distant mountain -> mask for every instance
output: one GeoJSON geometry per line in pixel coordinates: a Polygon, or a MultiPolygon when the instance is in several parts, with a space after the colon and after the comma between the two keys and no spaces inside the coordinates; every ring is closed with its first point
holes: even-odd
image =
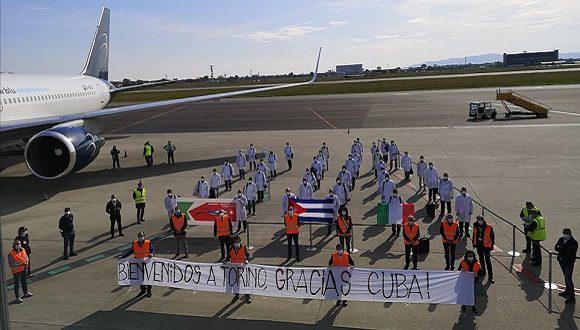
{"type": "MultiPolygon", "coordinates": [[[[479,64],[488,63],[499,62],[503,61],[503,54],[489,53],[491,54],[485,54],[454,58],[450,58],[439,60],[426,61],[418,64],[411,65],[410,67],[417,67],[425,64],[428,66],[439,65],[437,66],[450,65],[459,65],[467,63],[470,64],[479,64]]],[[[570,58],[580,58],[580,52],[570,52],[564,53],[560,52],[560,57],[565,59],[570,58]]]]}

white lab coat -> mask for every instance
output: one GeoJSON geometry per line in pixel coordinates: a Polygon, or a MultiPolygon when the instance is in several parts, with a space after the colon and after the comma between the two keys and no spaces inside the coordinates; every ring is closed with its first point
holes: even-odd
{"type": "Polygon", "coordinates": [[[246,165],[246,158],[244,154],[240,153],[239,153],[236,158],[236,165],[238,169],[245,169],[246,165]]]}
{"type": "Polygon", "coordinates": [[[313,199],[314,193],[313,186],[309,183],[307,181],[305,186],[303,183],[299,185],[299,195],[300,199],[313,199]]]}
{"type": "Polygon", "coordinates": [[[372,155],[373,155],[373,157],[378,149],[378,146],[377,145],[373,143],[373,144],[370,149],[371,156],[372,155]]]}
{"type": "Polygon", "coordinates": [[[381,153],[384,155],[386,155],[388,152],[389,142],[385,141],[381,141],[380,148],[381,153]]]}
{"type": "Polygon", "coordinates": [[[396,158],[399,153],[399,151],[398,147],[394,142],[393,144],[389,144],[388,150],[389,152],[389,156],[392,158],[396,158]]]}
{"type": "Polygon", "coordinates": [[[381,198],[384,203],[388,201],[392,194],[393,190],[395,187],[395,182],[389,178],[390,179],[385,179],[381,184],[379,191],[381,196],[381,198]]]}
{"type": "Polygon", "coordinates": [[[219,188],[221,184],[221,176],[219,173],[215,172],[216,173],[213,173],[210,179],[210,184],[211,188],[219,188]]]}
{"type": "Polygon", "coordinates": [[[410,172],[412,168],[412,159],[410,155],[403,155],[401,158],[401,167],[403,168],[404,172],[410,172]]]}
{"type": "Polygon", "coordinates": [[[373,154],[373,168],[378,171],[381,169],[382,164],[381,164],[383,160],[381,155],[382,154],[377,153],[373,154]]]}
{"type": "Polygon", "coordinates": [[[357,171],[359,171],[362,163],[362,153],[360,154],[355,154],[353,158],[355,160],[356,164],[357,171]]]}
{"type": "Polygon", "coordinates": [[[315,177],[314,176],[311,172],[306,172],[303,178],[304,179],[310,184],[314,187],[317,182],[315,177]]]}
{"type": "Polygon", "coordinates": [[[426,161],[419,161],[417,164],[417,176],[422,177],[420,178],[425,178],[428,166],[426,161]]]}
{"type": "Polygon", "coordinates": [[[328,194],[325,198],[326,199],[332,199],[333,201],[333,212],[334,220],[336,220],[338,216],[338,212],[341,204],[339,197],[333,192],[333,194],[332,195],[328,194]]]}
{"type": "Polygon", "coordinates": [[[321,178],[323,167],[322,163],[317,160],[314,160],[311,164],[311,168],[312,168],[316,169],[316,175],[317,179],[321,179],[321,178]]]}
{"type": "Polygon", "coordinates": [[[386,179],[385,178],[389,177],[389,175],[388,171],[385,171],[383,167],[383,170],[379,171],[377,178],[377,184],[379,192],[380,192],[382,182],[386,179]]]}
{"type": "Polygon", "coordinates": [[[203,182],[200,180],[199,180],[193,190],[193,195],[195,195],[197,194],[199,198],[208,198],[209,196],[209,187],[208,182],[204,180],[203,182]]]}
{"type": "Polygon", "coordinates": [[[254,180],[255,183],[258,191],[264,191],[266,187],[267,183],[267,180],[265,174],[260,170],[257,171],[255,175],[254,180]]]}
{"type": "Polygon", "coordinates": [[[249,201],[255,201],[257,198],[257,188],[256,184],[252,181],[253,182],[247,182],[244,188],[244,194],[249,201]]]}
{"type": "Polygon", "coordinates": [[[460,222],[471,222],[471,216],[473,212],[473,204],[472,197],[468,194],[464,196],[460,194],[456,196],[455,205],[455,210],[457,217],[460,222]]]}
{"type": "Polygon", "coordinates": [[[287,212],[289,204],[289,199],[296,199],[296,195],[294,193],[290,192],[289,194],[284,193],[282,197],[281,210],[281,214],[283,215],[287,212]]]}
{"type": "Polygon", "coordinates": [[[276,170],[277,164],[277,157],[275,153],[271,154],[269,154],[267,159],[268,163],[269,166],[271,170],[276,170]]]}
{"type": "Polygon", "coordinates": [[[257,169],[263,171],[261,172],[267,173],[268,171],[268,166],[266,165],[267,164],[262,162],[257,164],[257,169]]]}
{"type": "Polygon", "coordinates": [[[320,152],[317,156],[317,161],[319,161],[321,163],[322,167],[323,170],[327,170],[327,168],[326,164],[327,158],[321,153],[320,152]]]}
{"type": "Polygon", "coordinates": [[[248,160],[251,161],[255,161],[256,159],[256,149],[254,147],[250,147],[249,149],[248,147],[248,160]]]}
{"type": "Polygon", "coordinates": [[[328,146],[324,146],[322,147],[321,148],[322,153],[327,161],[329,158],[329,150],[328,146]]]}
{"type": "Polygon", "coordinates": [[[177,205],[177,195],[173,194],[171,196],[166,196],[164,200],[164,206],[168,213],[168,217],[171,218],[175,209],[175,208],[177,205]]]}
{"type": "Polygon", "coordinates": [[[247,217],[247,212],[246,208],[248,204],[248,199],[242,193],[241,197],[235,196],[234,201],[236,205],[236,217],[237,221],[246,221],[247,217]]]}
{"type": "Polygon", "coordinates": [[[232,180],[233,175],[234,171],[232,164],[228,162],[227,164],[222,165],[221,174],[224,180],[232,180]]]}
{"type": "Polygon", "coordinates": [[[338,177],[341,181],[341,183],[346,185],[346,187],[350,189],[352,182],[352,177],[349,171],[347,170],[342,171],[338,174],[337,179],[338,177]]]}
{"type": "Polygon", "coordinates": [[[431,168],[427,168],[425,177],[427,186],[428,189],[438,188],[439,183],[439,179],[437,169],[436,167],[431,168]]]}
{"type": "Polygon", "coordinates": [[[353,155],[360,152],[360,150],[359,146],[355,141],[351,147],[351,154],[353,155]]]}
{"type": "Polygon", "coordinates": [[[441,200],[447,202],[451,202],[453,198],[453,187],[454,185],[452,180],[450,179],[447,180],[441,179],[439,184],[438,191],[441,200]]]}
{"type": "Polygon", "coordinates": [[[360,142],[357,142],[358,147],[360,155],[361,154],[362,154],[364,150],[363,143],[359,141],[360,142]]]}
{"type": "Polygon", "coordinates": [[[290,145],[284,147],[284,152],[285,158],[286,160],[290,160],[292,158],[293,154],[293,150],[292,146],[288,146],[290,145]]]}
{"type": "Polygon", "coordinates": [[[340,206],[346,204],[349,198],[349,190],[345,184],[341,183],[340,185],[336,184],[334,185],[333,190],[334,195],[338,197],[340,202],[340,206]]]}
{"type": "Polygon", "coordinates": [[[347,159],[345,163],[346,169],[350,172],[351,176],[352,176],[356,177],[357,169],[357,167],[356,162],[353,157],[352,159],[347,159]]]}

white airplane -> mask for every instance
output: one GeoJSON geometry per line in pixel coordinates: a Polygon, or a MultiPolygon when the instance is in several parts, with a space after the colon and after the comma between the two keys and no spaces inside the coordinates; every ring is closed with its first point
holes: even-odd
{"type": "Polygon", "coordinates": [[[312,79],[305,82],[286,84],[222,93],[125,106],[104,109],[113,94],[134,88],[134,86],[117,88],[108,82],[109,32],[110,9],[103,8],[87,61],[83,70],[79,76],[71,77],[32,75],[21,75],[1,72],[0,81],[0,121],[1,149],[26,142],[24,153],[26,165],[32,174],[43,179],[57,179],[80,170],[90,164],[97,156],[105,140],[85,124],[87,119],[98,117],[164,106],[197,102],[271,90],[311,84],[316,80],[321,49],[319,49],[318,57],[312,79]]]}

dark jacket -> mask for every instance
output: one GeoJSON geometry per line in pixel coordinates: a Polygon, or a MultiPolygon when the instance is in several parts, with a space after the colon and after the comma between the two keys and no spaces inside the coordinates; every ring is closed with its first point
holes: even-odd
{"type": "Polygon", "coordinates": [[[21,242],[21,244],[22,248],[26,251],[27,255],[29,255],[31,254],[31,250],[29,242],[29,237],[27,233],[25,236],[18,236],[13,240],[17,240],[21,242]]]}
{"type": "Polygon", "coordinates": [[[118,159],[119,157],[120,151],[117,149],[111,149],[111,155],[113,159],[118,159]]]}
{"type": "Polygon", "coordinates": [[[558,253],[557,260],[563,263],[568,264],[573,264],[575,261],[578,248],[578,242],[572,237],[566,241],[561,237],[555,246],[555,249],[558,253]]]}
{"type": "Polygon", "coordinates": [[[74,221],[74,216],[71,212],[71,214],[65,214],[60,218],[59,223],[59,228],[63,233],[68,234],[73,234],[75,233],[73,219],[74,221]]]}
{"type": "Polygon", "coordinates": [[[109,215],[111,220],[121,219],[121,210],[122,206],[121,202],[117,199],[114,203],[111,199],[107,204],[106,207],[106,211],[109,215]]]}

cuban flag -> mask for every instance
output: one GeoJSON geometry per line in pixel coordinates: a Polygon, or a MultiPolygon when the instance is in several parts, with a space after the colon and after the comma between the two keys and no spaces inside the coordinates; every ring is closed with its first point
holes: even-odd
{"type": "Polygon", "coordinates": [[[293,207],[295,212],[298,216],[298,220],[302,223],[321,223],[325,224],[332,223],[334,219],[333,199],[289,199],[289,205],[293,207]]]}

